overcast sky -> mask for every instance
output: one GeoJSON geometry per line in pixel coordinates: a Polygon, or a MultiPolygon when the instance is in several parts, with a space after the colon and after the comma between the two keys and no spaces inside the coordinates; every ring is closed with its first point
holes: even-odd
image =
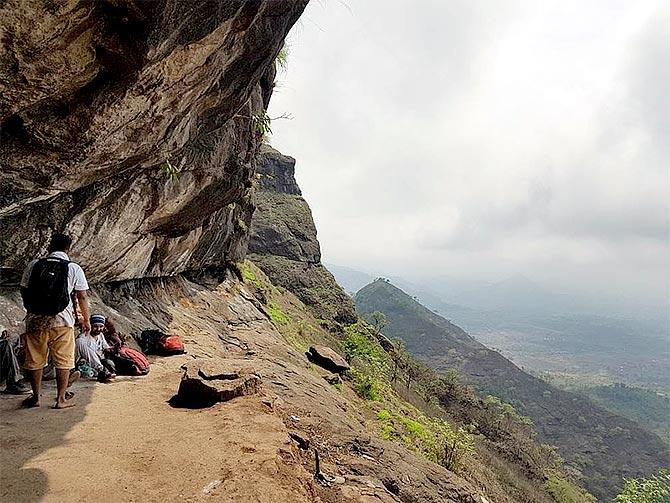
{"type": "Polygon", "coordinates": [[[565,289],[574,288],[666,299],[670,269],[669,221],[670,169],[670,3],[662,1],[476,0],[313,0],[290,37],[289,61],[272,101],[270,116],[291,113],[294,120],[275,120],[271,144],[297,159],[297,179],[314,213],[325,261],[373,272],[415,278],[426,274],[465,277],[495,281],[516,273],[565,289]]]}

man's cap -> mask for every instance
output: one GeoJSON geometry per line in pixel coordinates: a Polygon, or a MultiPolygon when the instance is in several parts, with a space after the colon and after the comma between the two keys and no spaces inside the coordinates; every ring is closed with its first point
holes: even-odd
{"type": "Polygon", "coordinates": [[[95,314],[90,316],[90,323],[93,324],[105,324],[106,320],[105,316],[99,314],[95,314]]]}

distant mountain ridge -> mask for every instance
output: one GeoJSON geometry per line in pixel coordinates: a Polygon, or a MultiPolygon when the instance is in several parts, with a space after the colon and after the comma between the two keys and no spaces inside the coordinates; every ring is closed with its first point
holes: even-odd
{"type": "Polygon", "coordinates": [[[337,283],[348,293],[352,295],[354,294],[363,287],[374,280],[374,276],[370,274],[348,267],[324,262],[324,266],[331,272],[336,279],[337,283]]]}
{"type": "Polygon", "coordinates": [[[403,339],[409,351],[439,369],[457,368],[467,381],[486,393],[491,393],[514,405],[519,411],[533,419],[542,440],[558,446],[563,457],[585,477],[584,483],[591,492],[602,499],[613,498],[624,477],[634,477],[648,474],[660,467],[669,465],[670,453],[660,438],[640,428],[633,422],[615,415],[572,393],[562,391],[526,373],[501,355],[481,344],[456,325],[423,306],[401,290],[384,280],[377,280],[360,290],[354,297],[358,310],[363,315],[376,311],[382,311],[387,317],[386,335],[403,339]]]}
{"type": "MultiPolygon", "coordinates": [[[[666,369],[670,363],[670,341],[668,337],[668,323],[657,319],[644,317],[644,313],[635,312],[633,317],[606,316],[588,313],[588,302],[581,305],[579,299],[570,302],[580,308],[575,311],[564,311],[566,295],[554,292],[522,275],[516,275],[497,283],[481,283],[450,278],[436,277],[424,284],[419,280],[376,274],[388,278],[397,286],[425,306],[457,324],[482,343],[501,352],[517,364],[535,372],[566,373],[601,379],[604,375],[609,381],[667,391],[670,387],[670,377],[666,369]]],[[[329,265],[336,279],[350,293],[373,281],[373,275],[350,268],[329,265]]]]}

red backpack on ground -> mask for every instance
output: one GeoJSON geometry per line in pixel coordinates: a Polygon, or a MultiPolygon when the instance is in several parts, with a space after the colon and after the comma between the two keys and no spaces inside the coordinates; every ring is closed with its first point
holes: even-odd
{"type": "Polygon", "coordinates": [[[143,353],[132,348],[126,345],[122,345],[114,356],[114,360],[117,368],[117,372],[121,375],[129,375],[140,376],[148,374],[149,370],[149,361],[143,353]]]}
{"type": "Polygon", "coordinates": [[[155,329],[144,329],[141,334],[138,341],[142,351],[147,354],[153,354],[165,356],[185,353],[185,348],[182,338],[176,335],[169,335],[155,329]]]}
{"type": "Polygon", "coordinates": [[[157,344],[157,349],[160,354],[168,355],[177,354],[181,354],[185,352],[184,344],[180,337],[176,335],[165,335],[160,338],[157,344]]]}

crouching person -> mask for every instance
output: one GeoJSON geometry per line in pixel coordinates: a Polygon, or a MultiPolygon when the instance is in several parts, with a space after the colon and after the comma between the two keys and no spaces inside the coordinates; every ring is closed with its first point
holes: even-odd
{"type": "Polygon", "coordinates": [[[90,332],[83,333],[76,339],[76,353],[77,367],[85,375],[89,374],[89,369],[95,374],[100,382],[108,382],[116,377],[116,368],[111,356],[114,350],[109,344],[105,338],[103,332],[105,328],[105,317],[99,314],[95,314],[90,317],[90,332]]]}

